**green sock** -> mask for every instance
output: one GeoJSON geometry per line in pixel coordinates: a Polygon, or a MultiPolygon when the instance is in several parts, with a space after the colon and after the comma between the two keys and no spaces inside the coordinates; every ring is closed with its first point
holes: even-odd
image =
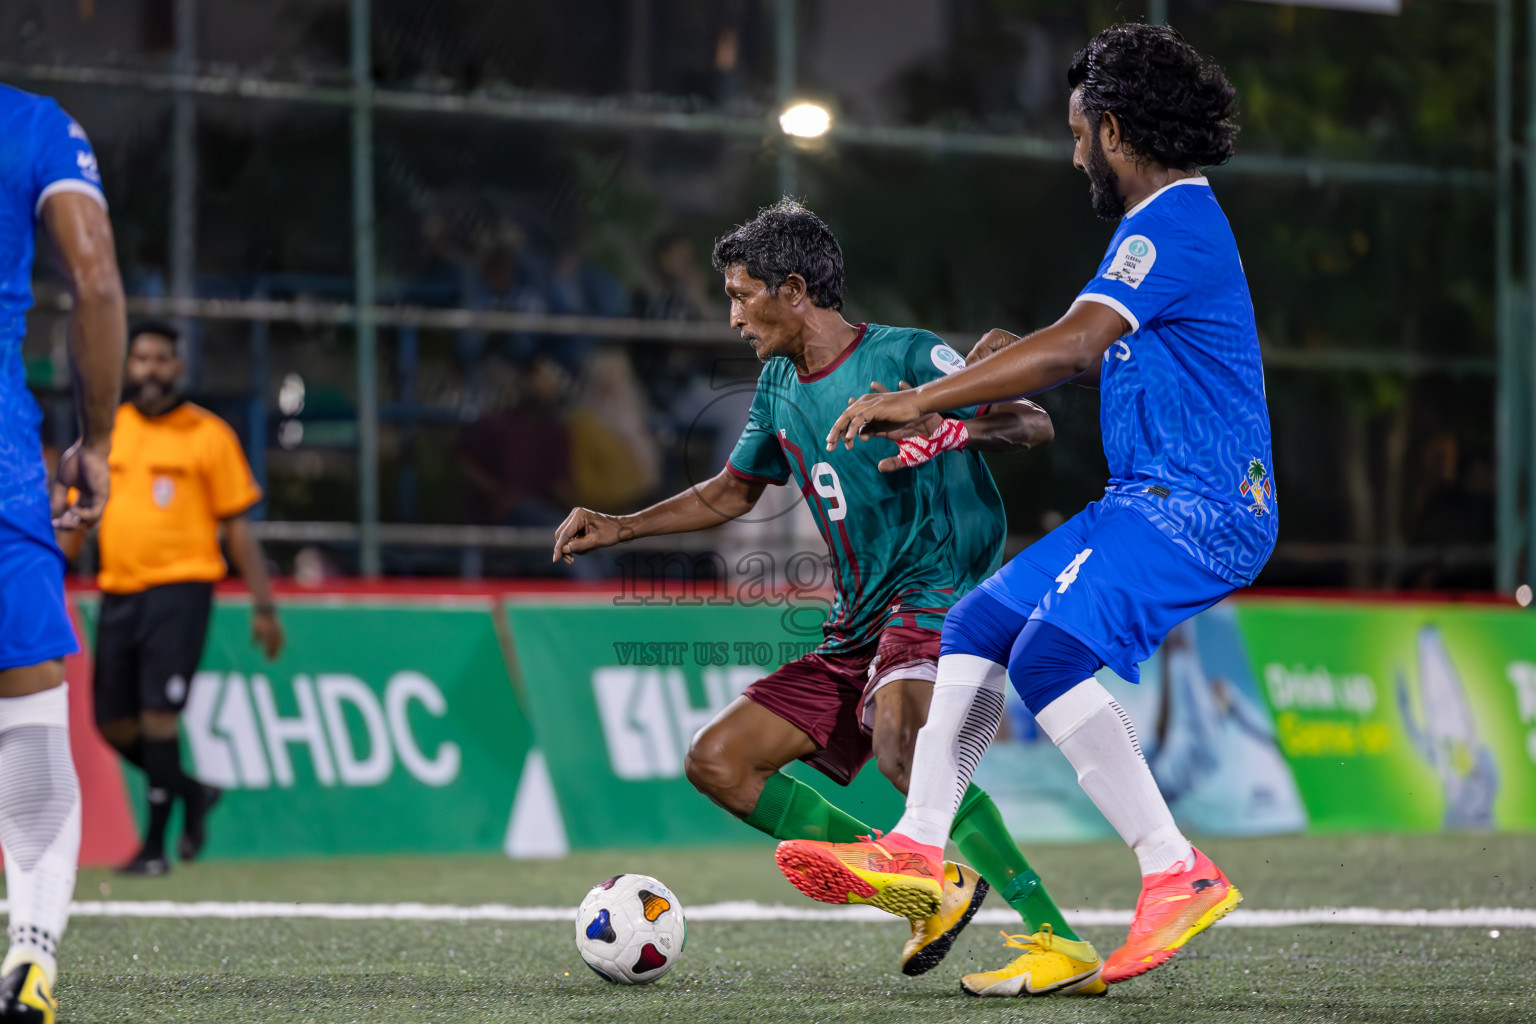
{"type": "Polygon", "coordinates": [[[873,834],[869,827],[831,804],[813,788],[781,772],[775,772],[766,781],[758,801],[752,812],[742,820],[747,824],[778,839],[803,839],[845,843],[852,843],[859,837],[873,834]]]}
{"type": "Polygon", "coordinates": [[[1039,932],[1044,924],[1050,924],[1055,934],[1070,941],[1078,939],[1010,834],[997,808],[989,797],[972,783],[964,795],[951,830],[951,837],[970,864],[1021,916],[1029,933],[1039,932]]]}

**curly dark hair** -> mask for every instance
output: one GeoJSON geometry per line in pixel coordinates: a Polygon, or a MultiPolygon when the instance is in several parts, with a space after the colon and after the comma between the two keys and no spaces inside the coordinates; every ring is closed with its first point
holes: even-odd
{"type": "Polygon", "coordinates": [[[712,266],[722,274],[733,264],[741,264],[749,275],[765,282],[771,294],[776,294],[789,275],[798,274],[805,280],[809,297],[820,308],[842,309],[844,288],[844,265],[842,252],[836,237],[823,221],[794,199],[786,197],[771,206],[764,208],[752,219],[717,240],[712,253],[712,266]]]}
{"type": "Polygon", "coordinates": [[[168,340],[172,345],[179,348],[181,335],[178,329],[168,322],[157,320],[142,320],[134,323],[129,329],[128,336],[130,343],[139,337],[146,334],[159,336],[168,340]]]}
{"type": "Polygon", "coordinates": [[[1219,65],[1192,48],[1175,29],[1129,22],[1103,30],[1075,55],[1067,74],[1069,86],[1080,91],[1080,101],[1091,122],[1100,120],[1107,111],[1116,114],[1127,145],[1138,155],[1186,172],[1225,163],[1234,154],[1236,91],[1219,65]]]}

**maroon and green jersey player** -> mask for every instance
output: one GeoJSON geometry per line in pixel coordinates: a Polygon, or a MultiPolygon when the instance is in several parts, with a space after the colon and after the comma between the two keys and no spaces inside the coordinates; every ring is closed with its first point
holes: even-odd
{"type": "MultiPolygon", "coordinates": [[[[806,374],[784,355],[769,359],[761,374],[747,423],[728,461],[727,470],[745,480],[785,485],[792,477],[810,509],[832,558],[834,598],[821,651],[847,651],[870,645],[890,623],[939,630],[946,610],[993,573],[1000,563],[1006,528],[1001,496],[978,451],[971,447],[939,453],[921,470],[882,471],[879,463],[895,454],[897,446],[872,444],[825,451],[825,424],[836,419],[852,396],[877,383],[894,391],[903,383],[917,386],[964,367],[964,359],[939,336],[919,329],[860,324],[853,342],[824,367],[806,374]]],[[[950,416],[971,421],[978,409],[955,410],[950,416]]]]}
{"type": "MultiPolygon", "coordinates": [[[[852,398],[876,387],[918,386],[962,367],[965,361],[936,335],[919,330],[847,323],[842,316],[842,252],[830,229],[805,207],[786,199],[717,241],[713,257],[731,301],[731,322],[765,365],[746,427],[726,466],[713,478],[633,514],[616,516],[574,508],[557,533],[552,559],[569,558],[630,539],[710,528],[750,513],[769,485],[795,483],[808,501],[833,560],[835,600],[822,646],[753,683],[693,738],[685,763],[686,776],[703,794],[748,824],[777,838],[851,842],[871,829],[780,769],[798,758],[845,785],[873,756],[881,772],[905,793],[917,733],[927,718],[944,612],[997,567],[1005,534],[1001,497],[977,450],[1027,447],[1052,438],[1049,416],[1027,401],[933,415],[884,443],[826,450],[825,430],[852,398]]],[[[901,960],[904,973],[918,974],[936,964],[991,884],[1019,912],[1027,931],[1075,937],[1021,853],[991,799],[972,785],[962,801],[951,835],[971,868],[946,867],[951,899],[934,919],[916,923],[901,960]]]]}

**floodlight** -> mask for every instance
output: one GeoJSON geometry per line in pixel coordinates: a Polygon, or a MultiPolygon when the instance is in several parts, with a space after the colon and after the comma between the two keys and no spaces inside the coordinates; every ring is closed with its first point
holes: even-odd
{"type": "Polygon", "coordinates": [[[779,121],[782,130],[788,135],[804,138],[815,138],[826,134],[831,126],[831,114],[825,107],[809,102],[800,102],[787,107],[780,116],[779,121]]]}

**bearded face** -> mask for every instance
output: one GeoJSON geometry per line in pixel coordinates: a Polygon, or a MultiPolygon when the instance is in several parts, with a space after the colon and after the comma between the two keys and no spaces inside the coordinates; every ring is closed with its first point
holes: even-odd
{"type": "Polygon", "coordinates": [[[1090,184],[1090,199],[1093,212],[1101,219],[1113,221],[1121,218],[1124,213],[1124,204],[1119,192],[1118,175],[1109,162],[1104,152],[1099,131],[1092,131],[1088,143],[1088,157],[1085,168],[1090,184]]]}

